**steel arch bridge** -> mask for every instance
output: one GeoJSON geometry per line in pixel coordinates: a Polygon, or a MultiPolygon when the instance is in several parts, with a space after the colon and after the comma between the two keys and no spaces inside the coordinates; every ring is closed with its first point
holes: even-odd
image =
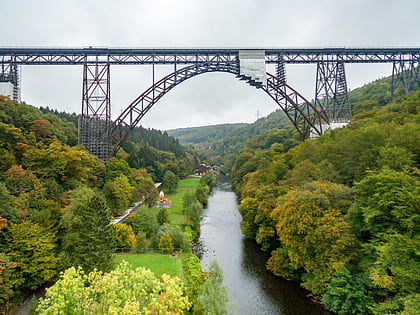
{"type": "Polygon", "coordinates": [[[107,130],[107,133],[115,144],[110,156],[116,153],[131,131],[143,117],[162,97],[176,86],[184,81],[201,74],[211,72],[225,72],[233,74],[241,80],[246,80],[249,84],[262,89],[276,102],[289,118],[303,139],[308,136],[311,128],[313,133],[320,135],[328,124],[328,120],[319,110],[296,91],[282,80],[271,74],[267,73],[267,83],[264,85],[245,75],[241,75],[238,62],[213,62],[193,65],[182,68],[166,76],[151,86],[131,103],[120,115],[117,119],[112,122],[107,130]]]}
{"type": "Polygon", "coordinates": [[[400,86],[407,93],[416,86],[420,85],[419,67],[420,59],[420,48],[340,48],[250,49],[146,49],[90,47],[82,48],[0,48],[0,93],[6,89],[13,100],[19,100],[19,67],[26,65],[83,65],[82,111],[79,126],[79,143],[83,144],[89,151],[105,161],[116,152],[131,131],[152,106],[163,96],[178,84],[192,77],[208,72],[223,72],[230,73],[265,91],[280,107],[287,115],[302,137],[322,134],[331,124],[343,124],[351,120],[351,112],[347,92],[346,76],[344,67],[345,63],[393,63],[391,94],[400,86]],[[135,99],[115,120],[111,121],[110,86],[110,66],[117,65],[153,65],[153,85],[135,99]],[[307,64],[315,63],[317,68],[314,105],[312,104],[286,83],[286,64],[307,64]],[[256,62],[263,67],[267,64],[276,64],[276,75],[263,72],[264,79],[254,76],[252,69],[256,62]],[[175,71],[155,83],[154,69],[155,65],[173,65],[175,71]],[[241,56],[254,54],[255,60],[251,61],[251,71],[243,71],[241,56]]]}

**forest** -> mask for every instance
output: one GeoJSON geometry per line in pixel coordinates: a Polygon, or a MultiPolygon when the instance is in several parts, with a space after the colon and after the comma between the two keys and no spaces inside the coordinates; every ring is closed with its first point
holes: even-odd
{"type": "Polygon", "coordinates": [[[89,306],[94,314],[98,312],[119,314],[122,309],[133,309],[134,297],[144,301],[137,306],[152,314],[152,309],[190,311],[194,303],[196,307],[195,315],[205,311],[206,296],[200,303],[201,291],[220,284],[220,269],[215,265],[213,273],[203,273],[197,257],[191,254],[190,240],[197,232],[197,219],[208,194],[207,181],[203,178],[202,184],[188,198],[182,205],[189,221],[182,226],[171,224],[165,209],[157,209],[158,192],[154,183],[161,182],[165,191],[170,192],[180,179],[192,173],[199,162],[196,152],[180,145],[177,140],[160,131],[137,127],[120,152],[105,163],[77,144],[77,116],[15,102],[0,95],[0,313],[5,313],[38,288],[55,283],[47,295],[48,299],[39,305],[37,314],[74,314],[85,310],[86,305],[81,305],[79,301],[89,301],[95,285],[95,302],[89,306]],[[144,248],[178,249],[183,251],[183,280],[176,277],[157,278],[147,270],[138,270],[138,276],[150,280],[136,285],[147,297],[133,293],[124,278],[135,271],[125,264],[115,265],[112,258],[117,248],[144,248]],[[125,212],[135,202],[142,202],[141,207],[124,223],[110,224],[111,219],[125,212]],[[110,279],[131,293],[116,302],[108,294],[114,289],[106,279],[110,279]],[[86,278],[95,279],[90,289],[86,278]],[[167,302],[161,301],[167,295],[167,302]]]}
{"type": "MultiPolygon", "coordinates": [[[[187,176],[202,162],[220,165],[231,177],[232,184],[240,202],[239,209],[243,219],[241,226],[243,233],[272,255],[266,263],[267,269],[277,276],[296,281],[311,292],[312,298],[336,314],[420,314],[419,210],[420,206],[420,89],[407,95],[400,90],[390,102],[390,79],[385,77],[349,93],[354,118],[346,128],[330,130],[318,138],[302,141],[283,113],[279,110],[251,124],[220,125],[190,130],[164,132],[137,127],[116,156],[104,163],[77,144],[77,116],[14,102],[0,95],[0,312],[5,312],[27,295],[47,283],[56,283],[38,309],[40,314],[53,314],[63,310],[73,313],[86,307],[96,312],[143,309],[145,313],[170,312],[204,314],[212,307],[224,307],[226,292],[218,291],[222,278],[217,264],[209,274],[202,273],[197,257],[190,253],[190,240],[199,230],[199,211],[205,203],[204,188],[183,197],[181,209],[190,221],[181,225],[171,225],[165,212],[147,207],[155,204],[158,196],[154,183],[162,181],[168,192],[175,188],[178,179],[187,176]],[[185,279],[181,282],[175,278],[157,278],[147,270],[139,269],[134,273],[126,264],[112,265],[112,256],[116,248],[148,247],[181,248],[187,252],[183,259],[185,279]],[[145,204],[124,224],[109,225],[110,219],[124,212],[127,207],[141,200],[145,204]],[[222,304],[215,303],[217,293],[222,304]],[[115,305],[117,297],[122,303],[115,305]]],[[[210,184],[210,179],[204,178],[203,185],[210,184]]]]}
{"type": "Polygon", "coordinates": [[[306,140],[292,146],[284,143],[282,129],[272,129],[251,138],[237,156],[232,171],[232,183],[240,199],[239,209],[243,219],[241,228],[247,238],[255,240],[264,250],[272,253],[266,264],[268,270],[276,275],[299,282],[312,293],[313,298],[336,314],[420,314],[420,228],[419,224],[420,212],[420,91],[397,97],[390,103],[389,78],[374,82],[349,93],[354,115],[350,124],[344,128],[330,130],[318,138],[306,140]]]}

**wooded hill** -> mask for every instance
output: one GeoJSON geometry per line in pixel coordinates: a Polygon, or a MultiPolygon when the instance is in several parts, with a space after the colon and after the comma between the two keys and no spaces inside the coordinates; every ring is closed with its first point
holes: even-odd
{"type": "Polygon", "coordinates": [[[155,181],[165,182],[165,178],[176,178],[191,174],[198,162],[193,151],[182,147],[175,139],[160,131],[136,128],[122,150],[106,164],[77,144],[77,115],[58,113],[45,108],[39,109],[32,106],[15,102],[0,95],[0,313],[6,311],[26,294],[58,276],[59,272],[71,266],[82,266],[86,273],[96,268],[103,271],[110,270],[112,262],[111,258],[116,238],[131,231],[114,228],[109,223],[113,216],[122,214],[132,203],[142,200],[148,205],[154,205],[158,198],[155,181]]]}
{"type": "Polygon", "coordinates": [[[339,314],[420,314],[420,236],[420,91],[400,96],[389,102],[389,78],[373,82],[350,93],[354,116],[352,121],[347,127],[329,131],[317,139],[307,140],[286,151],[282,141],[273,143],[268,140],[276,130],[271,130],[250,139],[237,157],[232,172],[232,181],[240,200],[239,209],[243,217],[242,230],[246,237],[253,239],[265,250],[271,252],[271,257],[267,262],[267,268],[276,275],[299,281],[322,303],[329,309],[339,314]]]}
{"type": "MultiPolygon", "coordinates": [[[[261,147],[266,147],[274,143],[281,143],[283,147],[286,151],[300,142],[300,138],[289,120],[282,110],[278,109],[267,116],[259,119],[255,123],[222,124],[209,126],[185,128],[167,130],[168,135],[172,136],[177,139],[182,144],[195,149],[201,153],[200,158],[210,164],[225,165],[225,171],[229,172],[233,165],[235,158],[249,140],[256,142],[264,140],[260,138],[252,138],[260,134],[267,143],[263,143],[261,147]],[[262,136],[266,131],[270,131],[268,136],[262,136]]],[[[391,96],[390,91],[391,77],[375,80],[375,81],[357,89],[350,91],[349,96],[353,115],[354,115],[386,105],[389,101],[391,96]]],[[[398,88],[394,93],[396,96],[404,94],[402,88],[398,88]]]]}
{"type": "Polygon", "coordinates": [[[236,157],[239,152],[245,145],[248,140],[254,136],[264,133],[265,131],[275,129],[275,134],[270,141],[280,141],[281,138],[284,144],[291,147],[297,143],[299,138],[286,115],[280,109],[266,116],[251,124],[223,124],[210,126],[176,129],[167,131],[168,134],[178,139],[180,143],[189,146],[193,148],[201,153],[200,158],[211,165],[224,165],[225,172],[230,172],[236,157]]]}

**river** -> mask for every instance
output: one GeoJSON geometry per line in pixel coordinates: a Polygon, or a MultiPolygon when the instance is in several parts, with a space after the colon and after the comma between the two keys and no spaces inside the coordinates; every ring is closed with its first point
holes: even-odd
{"type": "Polygon", "coordinates": [[[284,280],[269,273],[265,268],[265,263],[269,256],[266,252],[261,252],[255,242],[244,239],[240,229],[241,216],[238,210],[236,197],[227,184],[221,184],[214,189],[209,199],[208,206],[204,211],[203,219],[201,223],[201,232],[199,243],[202,249],[201,262],[204,268],[208,268],[211,262],[216,259],[224,273],[224,284],[228,287],[231,303],[235,306],[231,314],[246,315],[265,315],[277,314],[294,315],[331,314],[310,300],[307,296],[308,292],[301,288],[297,283],[284,280]]]}

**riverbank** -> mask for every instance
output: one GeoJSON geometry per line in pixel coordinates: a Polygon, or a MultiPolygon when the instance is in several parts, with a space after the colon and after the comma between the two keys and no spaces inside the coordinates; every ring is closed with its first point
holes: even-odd
{"type": "Polygon", "coordinates": [[[232,191],[229,184],[222,184],[214,188],[208,202],[208,207],[204,210],[199,241],[201,246],[202,252],[201,262],[204,268],[208,268],[213,260],[217,260],[224,273],[224,284],[228,287],[231,301],[237,308],[230,314],[251,315],[265,315],[280,314],[284,315],[307,314],[317,314],[322,315],[331,314],[319,305],[314,303],[308,296],[309,292],[301,288],[298,283],[292,282],[275,276],[266,270],[265,264],[268,257],[267,253],[261,251],[255,242],[245,239],[240,228],[240,223],[242,219],[237,207],[237,197],[232,191]]]}

